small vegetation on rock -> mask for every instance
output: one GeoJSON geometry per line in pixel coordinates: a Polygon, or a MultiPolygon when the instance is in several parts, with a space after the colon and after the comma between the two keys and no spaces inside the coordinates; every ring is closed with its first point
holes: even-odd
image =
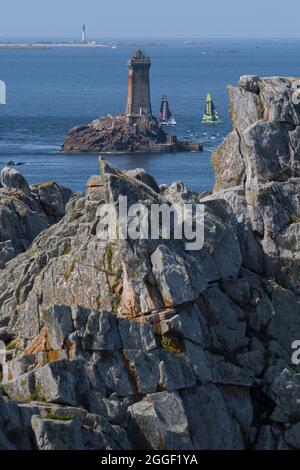
{"type": "Polygon", "coordinates": [[[178,341],[176,341],[170,337],[166,336],[163,336],[160,344],[162,349],[168,352],[175,354],[179,357],[181,357],[183,356],[183,352],[181,347],[180,346],[178,341]]]}
{"type": "Polygon", "coordinates": [[[45,417],[45,419],[47,419],[59,421],[70,421],[74,418],[71,415],[67,414],[60,414],[58,413],[54,410],[47,410],[45,417]]]}
{"type": "Polygon", "coordinates": [[[292,223],[295,224],[300,223],[300,216],[294,215],[292,215],[291,218],[292,223]]]}

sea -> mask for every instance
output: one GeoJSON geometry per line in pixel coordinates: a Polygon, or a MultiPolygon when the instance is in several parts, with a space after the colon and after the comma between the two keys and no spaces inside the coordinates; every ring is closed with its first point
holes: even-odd
{"type": "Polygon", "coordinates": [[[202,153],[176,153],[135,155],[131,154],[113,155],[104,157],[113,165],[121,169],[143,168],[155,177],[158,183],[170,184],[175,181],[183,181],[189,188],[200,192],[212,190],[214,182],[214,174],[211,164],[211,153],[224,139],[231,129],[228,106],[227,84],[235,85],[241,76],[247,74],[266,76],[300,76],[300,39],[244,40],[205,40],[189,41],[164,39],[150,44],[142,41],[138,44],[122,44],[118,47],[56,48],[0,49],[0,80],[5,80],[7,87],[7,104],[0,107],[0,168],[11,160],[22,165],[17,167],[31,184],[51,180],[77,191],[84,191],[89,177],[99,173],[98,155],[92,154],[66,155],[61,153],[61,145],[68,130],[74,126],[84,124],[106,114],[113,114],[124,111],[127,91],[127,70],[126,61],[139,44],[151,58],[151,94],[153,114],[158,115],[162,95],[167,95],[177,123],[176,127],[169,129],[171,133],[176,133],[179,138],[201,140],[205,146],[202,153]],[[207,92],[211,92],[222,121],[220,125],[201,124],[207,92]]]}

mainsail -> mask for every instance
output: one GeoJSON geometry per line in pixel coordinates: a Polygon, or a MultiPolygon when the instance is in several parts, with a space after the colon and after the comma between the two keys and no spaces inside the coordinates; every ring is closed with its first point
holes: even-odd
{"type": "Polygon", "coordinates": [[[165,94],[162,98],[162,99],[159,116],[159,121],[164,125],[173,125],[177,123],[173,117],[171,109],[169,105],[168,100],[166,95],[165,94]]]}
{"type": "Polygon", "coordinates": [[[207,123],[221,123],[218,113],[215,107],[210,93],[208,93],[206,98],[205,113],[204,113],[202,122],[207,123]]]}

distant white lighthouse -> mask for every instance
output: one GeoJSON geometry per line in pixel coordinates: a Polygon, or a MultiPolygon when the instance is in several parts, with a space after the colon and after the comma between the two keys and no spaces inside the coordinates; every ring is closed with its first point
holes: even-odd
{"type": "Polygon", "coordinates": [[[86,42],[86,28],[85,24],[83,24],[82,29],[82,40],[81,40],[83,43],[86,42]]]}

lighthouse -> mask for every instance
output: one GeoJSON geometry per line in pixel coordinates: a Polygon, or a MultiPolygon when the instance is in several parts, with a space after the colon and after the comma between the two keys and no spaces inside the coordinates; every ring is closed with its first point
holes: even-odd
{"type": "Polygon", "coordinates": [[[141,50],[137,50],[131,59],[127,62],[128,68],[128,89],[126,111],[126,116],[133,118],[139,116],[143,116],[152,120],[152,114],[150,96],[150,82],[149,73],[151,65],[150,58],[144,55],[144,54],[141,50]]]}
{"type": "Polygon", "coordinates": [[[81,42],[84,43],[86,42],[86,28],[85,24],[83,24],[82,29],[82,35],[81,42]]]}

